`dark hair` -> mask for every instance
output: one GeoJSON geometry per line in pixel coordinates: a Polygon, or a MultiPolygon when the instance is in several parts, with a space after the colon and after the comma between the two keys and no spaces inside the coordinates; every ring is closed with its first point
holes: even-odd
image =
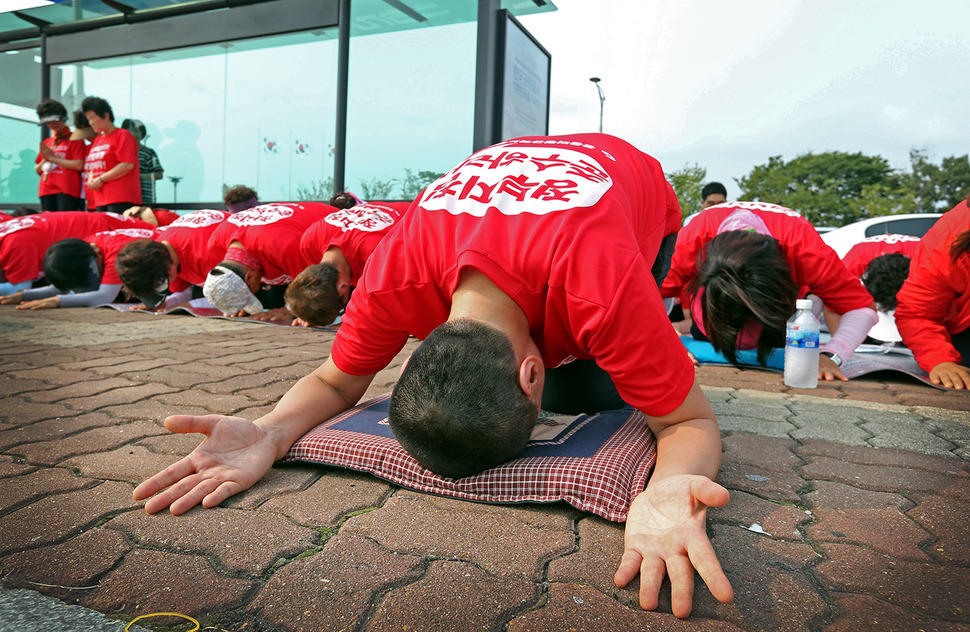
{"type": "Polygon", "coordinates": [[[53,99],[47,98],[40,102],[36,109],[36,111],[38,118],[43,118],[47,116],[57,116],[62,120],[66,121],[68,117],[68,113],[65,107],[59,102],[53,99]]]}
{"type": "Polygon", "coordinates": [[[37,209],[27,206],[22,206],[14,210],[7,212],[12,217],[22,217],[37,214],[41,212],[37,209]]]}
{"type": "Polygon", "coordinates": [[[86,288],[91,278],[91,261],[94,260],[96,267],[96,255],[93,247],[82,239],[70,238],[53,243],[47,250],[43,259],[43,268],[46,280],[62,292],[86,288]]]}
{"type": "Polygon", "coordinates": [[[525,448],[538,416],[538,410],[518,384],[518,366],[511,342],[501,331],[477,321],[462,319],[447,322],[436,328],[416,350],[393,390],[389,405],[389,423],[395,438],[424,467],[442,476],[457,478],[475,474],[513,458],[525,448]]]}
{"type": "Polygon", "coordinates": [[[130,242],[121,248],[116,258],[115,265],[119,276],[126,289],[131,293],[137,296],[152,294],[161,281],[169,278],[169,269],[173,262],[169,251],[165,244],[148,239],[138,239],[130,242]]]}
{"type": "Polygon", "coordinates": [[[76,110],[73,114],[73,119],[74,127],[78,129],[90,129],[91,127],[89,122],[86,117],[84,110],[76,110]]]}
{"type": "MultiPolygon", "coordinates": [[[[970,254],[970,230],[966,230],[956,236],[950,247],[949,253],[952,262],[955,263],[962,257],[970,254]]],[[[968,206],[970,206],[970,198],[968,198],[968,206]]]]}
{"type": "Polygon", "coordinates": [[[713,194],[720,194],[726,197],[727,195],[727,191],[723,184],[716,182],[710,182],[703,187],[701,193],[701,199],[703,200],[713,194]]]}
{"type": "Polygon", "coordinates": [[[121,127],[133,134],[137,140],[142,141],[147,135],[147,130],[144,124],[140,120],[134,119],[126,119],[122,120],[121,127]]]}
{"type": "Polygon", "coordinates": [[[253,189],[243,185],[238,185],[226,190],[224,197],[224,202],[227,206],[231,204],[236,204],[250,200],[258,197],[257,192],[253,189]]]}
{"type": "Polygon", "coordinates": [[[872,296],[879,309],[888,311],[896,308],[897,304],[896,296],[909,274],[910,258],[900,253],[889,253],[875,258],[870,261],[862,275],[861,279],[866,289],[872,296]]]}
{"type": "Polygon", "coordinates": [[[752,318],[763,326],[757,345],[757,360],[764,366],[771,349],[784,345],[786,323],[793,312],[799,288],[793,280],[791,267],[785,259],[778,241],[772,237],[749,231],[728,231],[713,237],[699,257],[698,273],[688,287],[692,296],[703,287],[702,311],[706,334],[716,351],[721,352],[732,364],[739,365],[736,354],[738,336],[745,324],[752,318]]]}
{"type": "Polygon", "coordinates": [[[214,271],[217,275],[223,273],[214,269],[218,267],[226,268],[234,273],[242,279],[246,278],[247,268],[243,264],[233,260],[224,260],[213,267],[210,273],[214,271]]]}
{"type": "Polygon", "coordinates": [[[355,206],[357,202],[353,195],[348,192],[342,192],[334,195],[329,201],[329,205],[341,209],[346,209],[355,206]]]}
{"type": "Polygon", "coordinates": [[[288,310],[308,323],[317,326],[327,326],[335,320],[343,306],[343,302],[337,291],[337,282],[338,270],[332,264],[314,264],[304,269],[288,286],[285,292],[285,300],[288,310]]]}
{"type": "Polygon", "coordinates": [[[114,118],[113,111],[110,105],[106,100],[99,97],[89,96],[82,101],[81,106],[81,110],[84,112],[92,111],[100,117],[106,117],[113,122],[114,118]]]}

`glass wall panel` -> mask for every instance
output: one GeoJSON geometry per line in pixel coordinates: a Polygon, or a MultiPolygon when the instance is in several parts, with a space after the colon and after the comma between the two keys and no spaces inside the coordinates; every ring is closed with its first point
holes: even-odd
{"type": "MultiPolygon", "coordinates": [[[[475,0],[456,0],[448,5],[449,15],[425,14],[426,21],[417,22],[403,13],[395,18],[394,31],[382,33],[375,25],[390,23],[391,15],[384,20],[389,4],[374,0],[356,0],[352,3],[350,57],[346,188],[366,198],[378,200],[412,199],[429,180],[417,176],[422,172],[443,173],[471,153],[473,138],[477,25],[475,0]],[[406,30],[400,21],[413,20],[415,28],[406,30]]],[[[420,3],[409,3],[419,11],[423,8],[420,3]]]]}
{"type": "Polygon", "coordinates": [[[20,205],[38,203],[38,190],[39,178],[34,169],[41,133],[37,124],[36,107],[41,99],[39,48],[30,48],[0,53],[0,111],[0,201],[0,208],[13,209],[20,205]]]}
{"type": "Polygon", "coordinates": [[[118,125],[126,118],[140,119],[148,129],[145,144],[157,152],[165,177],[156,183],[156,203],[160,206],[173,203],[202,203],[220,206],[225,187],[242,184],[256,188],[263,201],[299,200],[302,192],[311,191],[333,173],[333,161],[330,152],[334,136],[336,65],[336,31],[327,30],[91,61],[59,67],[59,84],[51,87],[69,108],[77,108],[86,95],[97,95],[110,101],[118,125]]]}

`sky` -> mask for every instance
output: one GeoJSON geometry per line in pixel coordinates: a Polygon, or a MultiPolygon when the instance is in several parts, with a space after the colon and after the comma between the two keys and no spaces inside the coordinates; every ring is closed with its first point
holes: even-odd
{"type": "Polygon", "coordinates": [[[970,152],[970,43],[965,30],[970,21],[970,2],[963,0],[612,0],[553,0],[559,11],[522,17],[520,21],[552,55],[550,134],[597,131],[600,108],[596,87],[588,78],[597,76],[606,98],[603,109],[603,131],[624,138],[655,158],[669,171],[696,164],[706,168],[708,179],[724,182],[732,199],[740,192],[734,181],[777,154],[787,161],[807,152],[858,152],[885,157],[893,168],[906,169],[911,148],[924,149],[933,161],[970,152]]]}

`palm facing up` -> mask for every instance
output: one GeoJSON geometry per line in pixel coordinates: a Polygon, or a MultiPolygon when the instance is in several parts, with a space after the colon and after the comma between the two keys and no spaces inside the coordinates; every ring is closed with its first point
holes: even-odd
{"type": "Polygon", "coordinates": [[[139,500],[148,498],[160,490],[164,490],[145,504],[147,513],[155,513],[169,507],[172,514],[177,515],[184,513],[199,503],[208,508],[217,505],[230,496],[249,488],[269,470],[276,458],[276,447],[266,432],[248,420],[220,415],[192,416],[180,415],[167,418],[164,425],[171,431],[181,433],[201,433],[206,435],[206,440],[184,458],[145,481],[134,490],[134,499],[139,500]]]}
{"type": "Polygon", "coordinates": [[[624,586],[640,573],[640,603],[643,608],[652,610],[657,607],[660,588],[665,574],[670,577],[672,610],[675,615],[682,618],[689,615],[692,605],[695,567],[716,599],[729,604],[733,599],[733,591],[721,568],[706,532],[706,513],[709,506],[722,506],[728,502],[728,491],[705,476],[679,475],[651,481],[646,490],[637,496],[631,505],[626,524],[624,553],[614,579],[618,586],[624,586]]]}

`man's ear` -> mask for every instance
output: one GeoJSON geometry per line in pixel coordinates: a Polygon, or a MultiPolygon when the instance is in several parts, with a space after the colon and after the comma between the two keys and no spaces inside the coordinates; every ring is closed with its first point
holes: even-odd
{"type": "Polygon", "coordinates": [[[525,358],[519,366],[519,383],[521,388],[528,398],[533,399],[541,395],[542,387],[544,383],[544,365],[540,357],[534,355],[530,355],[525,358]]]}
{"type": "Polygon", "coordinates": [[[345,305],[349,302],[352,286],[350,282],[338,280],[336,286],[337,293],[345,305]]]}

